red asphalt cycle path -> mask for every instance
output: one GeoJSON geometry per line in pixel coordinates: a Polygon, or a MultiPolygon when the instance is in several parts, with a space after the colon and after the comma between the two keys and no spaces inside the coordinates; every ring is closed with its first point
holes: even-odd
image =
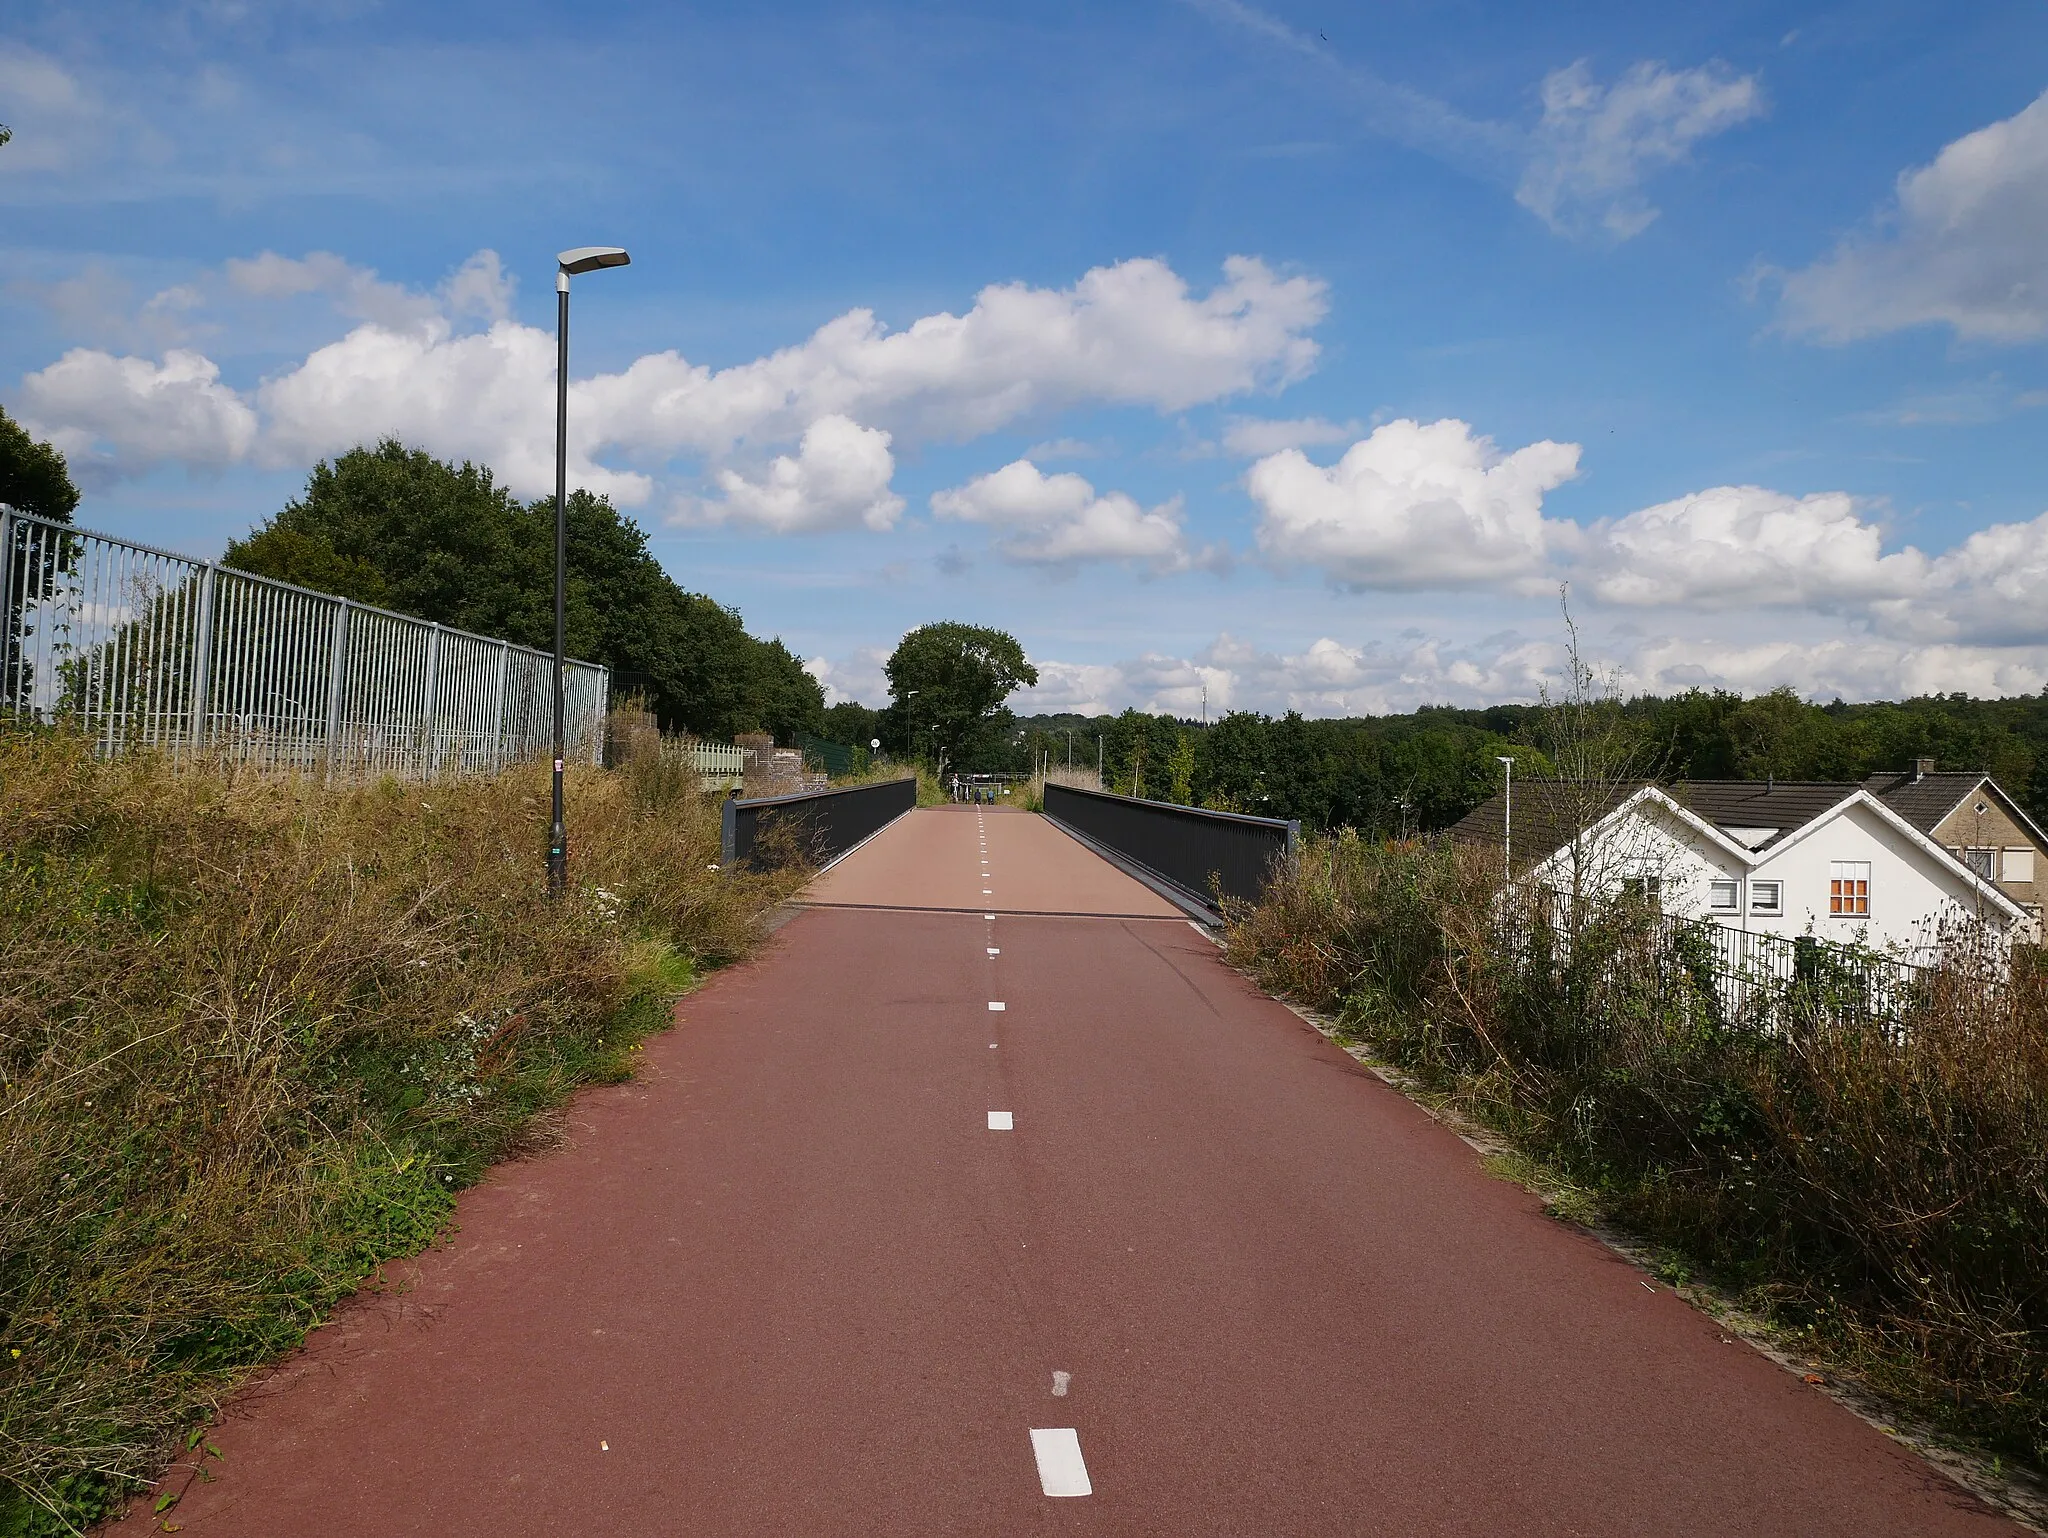
{"type": "MultiPolygon", "coordinates": [[[[501,1170],[463,1197],[453,1238],[403,1271],[406,1288],[356,1300],[278,1373],[237,1400],[212,1437],[227,1456],[162,1519],[194,1534],[939,1535],[1050,1532],[1114,1535],[1588,1534],[2007,1534],[2019,1532],[1918,1460],[1479,1167],[1469,1148],[1223,965],[1205,935],[1148,907],[1158,900],[1038,818],[956,807],[906,818],[827,876],[816,892],[864,904],[805,912],[755,962],[718,976],[679,1008],[680,1028],[649,1043],[641,1079],[579,1098],[567,1149],[501,1170]],[[1094,1493],[1049,1499],[1033,1464],[1031,1428],[1074,1429],[1094,1493]],[[915,911],[920,893],[979,872],[984,840],[994,875],[983,911],[915,911]],[[1004,913],[1005,883],[1064,896],[1075,917],[1004,913]]],[[[158,1525],[140,1505],[123,1530],[158,1525]]]]}

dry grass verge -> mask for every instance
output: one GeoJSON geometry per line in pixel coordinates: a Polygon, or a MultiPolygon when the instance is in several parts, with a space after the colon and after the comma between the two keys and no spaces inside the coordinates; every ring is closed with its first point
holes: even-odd
{"type": "Polygon", "coordinates": [[[382,1261],[422,1249],[446,1218],[455,1192],[531,1136],[535,1116],[584,1084],[626,1077],[638,1039],[668,1022],[670,1003],[696,973],[746,953],[764,912],[801,882],[801,867],[744,876],[720,872],[717,804],[659,764],[570,775],[572,894],[557,904],[543,895],[547,772],[531,765],[492,778],[338,788],[229,772],[179,772],[150,757],[103,764],[71,734],[0,732],[0,1249],[0,1536],[73,1532],[147,1477],[243,1375],[290,1346],[382,1261]]]}
{"type": "Polygon", "coordinates": [[[1938,974],[1895,1038],[1868,1025],[1826,1022],[1770,1035],[1725,1022],[1703,992],[1686,993],[1686,957],[1665,969],[1681,986],[1646,989],[1630,959],[1661,943],[1646,915],[1621,903],[1594,918],[1576,950],[1527,944],[1527,924],[1500,922],[1494,857],[1456,848],[1373,844],[1344,835],[1314,839],[1261,906],[1232,909],[1227,953],[1271,990],[1321,1014],[1597,1207],[1597,1215],[1668,1249],[1667,1281],[1703,1275],[1794,1342],[1943,1430],[2038,1471],[2048,1467],[2048,970],[2024,952],[2008,987],[1992,990],[1961,974],[1938,974]]]}

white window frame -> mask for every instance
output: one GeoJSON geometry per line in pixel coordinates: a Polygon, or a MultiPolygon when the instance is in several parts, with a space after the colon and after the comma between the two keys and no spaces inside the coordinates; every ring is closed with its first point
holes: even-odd
{"type": "Polygon", "coordinates": [[[1871,915],[1872,880],[1871,861],[1830,861],[1828,915],[1832,918],[1867,922],[1871,915]]]}
{"type": "Polygon", "coordinates": [[[1741,910],[1741,882],[1735,877],[1718,877],[1708,880],[1708,910],[1715,913],[1735,913],[1741,910]],[[1719,900],[1725,895],[1726,902],[1719,900]]]}
{"type": "Polygon", "coordinates": [[[1785,911],[1782,879],[1771,878],[1762,880],[1752,879],[1750,883],[1750,913],[1761,916],[1781,916],[1785,911]]]}
{"type": "Polygon", "coordinates": [[[1643,874],[1623,878],[1621,888],[1623,895],[1643,902],[1654,911],[1661,911],[1661,874],[1643,874]]]}
{"type": "Polygon", "coordinates": [[[1982,880],[1996,882],[1999,878],[2000,864],[1998,848],[1990,847],[1966,847],[1961,854],[1961,862],[1982,880]]]}

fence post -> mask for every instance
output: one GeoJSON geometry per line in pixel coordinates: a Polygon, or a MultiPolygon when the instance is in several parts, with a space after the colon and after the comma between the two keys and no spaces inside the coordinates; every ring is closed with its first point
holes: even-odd
{"type": "Polygon", "coordinates": [[[608,715],[609,667],[599,667],[597,671],[597,681],[595,691],[595,718],[593,724],[593,763],[599,767],[603,767],[606,738],[606,724],[608,715]]]}
{"type": "Polygon", "coordinates": [[[325,771],[327,780],[331,783],[339,766],[345,697],[347,685],[347,649],[349,633],[349,599],[337,599],[331,631],[326,726],[325,771]]]}
{"type": "MultiPolygon", "coordinates": [[[[17,648],[14,593],[12,585],[15,526],[11,509],[0,502],[0,628],[0,665],[0,710],[11,711],[16,705],[16,665],[14,660],[17,648]]],[[[22,622],[25,626],[26,604],[25,595],[21,608],[22,622]]]]}
{"type": "Polygon", "coordinates": [[[214,617],[217,569],[210,563],[201,567],[199,599],[192,656],[189,738],[193,757],[203,753],[207,744],[214,634],[214,617]]]}
{"type": "Polygon", "coordinates": [[[425,734],[422,750],[423,779],[433,779],[438,772],[440,753],[440,735],[437,722],[439,673],[442,636],[442,627],[437,623],[431,623],[426,671],[422,728],[425,734]]]}
{"type": "Polygon", "coordinates": [[[492,773],[501,772],[505,761],[505,705],[511,644],[507,641],[499,640],[494,691],[494,733],[490,762],[492,773]]]}

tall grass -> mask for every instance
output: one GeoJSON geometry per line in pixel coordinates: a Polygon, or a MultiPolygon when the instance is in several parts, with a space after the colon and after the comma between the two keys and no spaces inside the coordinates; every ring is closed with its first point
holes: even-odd
{"type": "Polygon", "coordinates": [[[628,1075],[638,1038],[666,1023],[670,1002],[698,970],[738,957],[755,941],[758,916],[801,878],[796,868],[743,876],[719,871],[718,807],[658,760],[619,772],[577,770],[568,781],[573,892],[559,903],[542,893],[548,784],[542,767],[428,786],[392,783],[346,788],[220,772],[179,772],[150,757],[100,763],[75,735],[0,732],[0,1533],[65,1532],[115,1504],[242,1375],[294,1343],[381,1261],[420,1250],[487,1164],[545,1141],[548,1110],[581,1084],[628,1075]]]}
{"type": "Polygon", "coordinates": [[[1319,1011],[1593,1198],[1608,1218],[1662,1242],[1804,1343],[1944,1426],[2037,1468],[2048,1467],[2048,970],[2024,950],[2007,987],[1991,988],[1966,971],[1937,972],[1897,1033],[1816,1015],[1772,1033],[1729,1022],[1715,1002],[1703,957],[1662,955],[1655,969],[1636,964],[1666,940],[1644,911],[1621,902],[1590,916],[1573,945],[1544,944],[1541,924],[1496,904],[1497,855],[1452,847],[1372,843],[1342,834],[1313,839],[1260,905],[1231,911],[1229,955],[1269,987],[1319,1011]]]}

